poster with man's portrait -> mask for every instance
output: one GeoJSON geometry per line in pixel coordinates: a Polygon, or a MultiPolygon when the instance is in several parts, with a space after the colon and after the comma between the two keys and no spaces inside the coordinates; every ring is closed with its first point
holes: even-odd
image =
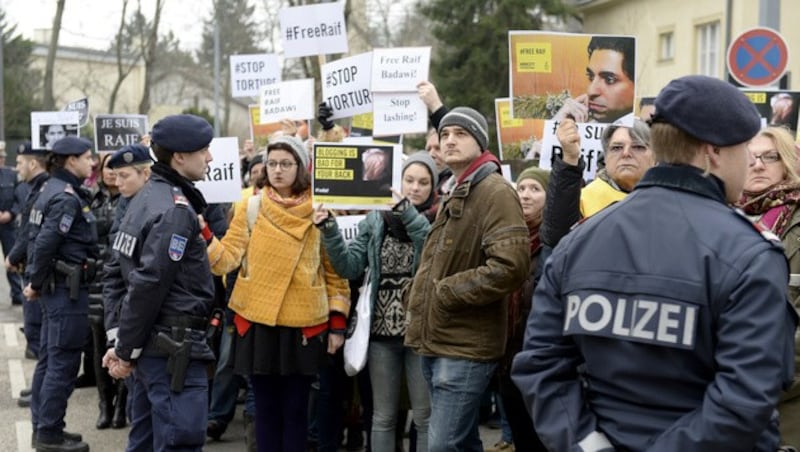
{"type": "Polygon", "coordinates": [[[798,132],[798,110],[800,107],[800,92],[796,91],[770,91],[750,89],[742,89],[742,92],[753,102],[761,117],[764,125],[779,126],[787,128],[794,132],[798,132]]]}
{"type": "Polygon", "coordinates": [[[569,116],[579,123],[632,124],[634,111],[636,46],[635,38],[630,36],[596,35],[526,31],[509,31],[510,92],[512,117],[521,119],[532,118],[558,121],[569,116]]]}
{"type": "Polygon", "coordinates": [[[80,116],[77,111],[56,111],[54,112],[31,112],[31,141],[33,149],[46,149],[51,150],[55,142],[67,136],[79,136],[80,125],[79,127],[80,116]]]}

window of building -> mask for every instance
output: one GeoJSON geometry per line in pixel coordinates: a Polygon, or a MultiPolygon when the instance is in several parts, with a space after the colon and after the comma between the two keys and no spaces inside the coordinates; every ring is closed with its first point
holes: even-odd
{"type": "Polygon", "coordinates": [[[696,30],[697,60],[696,67],[696,72],[701,75],[719,77],[719,48],[720,44],[719,35],[719,21],[697,25],[696,30]]]}
{"type": "Polygon", "coordinates": [[[672,60],[674,57],[674,34],[671,30],[667,32],[663,32],[659,34],[659,60],[672,60]]]}

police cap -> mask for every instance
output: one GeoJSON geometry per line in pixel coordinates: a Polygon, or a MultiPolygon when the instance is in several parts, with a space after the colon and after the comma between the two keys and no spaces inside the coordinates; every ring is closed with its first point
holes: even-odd
{"type": "Polygon", "coordinates": [[[112,169],[124,167],[148,162],[152,162],[148,148],[141,144],[130,144],[132,145],[127,145],[114,152],[107,162],[107,166],[112,169]]]}
{"type": "Polygon", "coordinates": [[[36,149],[32,148],[32,143],[29,141],[25,141],[18,146],[17,151],[17,155],[37,155],[41,156],[46,155],[48,151],[45,149],[36,149]]]}
{"type": "Polygon", "coordinates": [[[731,84],[721,80],[706,76],[692,75],[672,80],[658,95],[655,101],[656,112],[651,123],[668,123],[703,142],[722,147],[736,145],[747,141],[754,137],[761,128],[760,116],[755,106],[745,95],[731,84]]]}
{"type": "Polygon", "coordinates": [[[198,116],[186,114],[168,116],[163,118],[154,125],[151,135],[151,140],[164,150],[172,153],[179,152],[196,152],[208,146],[212,139],[214,134],[212,126],[204,119],[198,116]]]}
{"type": "Polygon", "coordinates": [[[55,142],[51,151],[53,153],[59,155],[64,155],[68,156],[73,155],[80,155],[93,148],[92,142],[87,139],[73,136],[67,136],[55,142]]]}

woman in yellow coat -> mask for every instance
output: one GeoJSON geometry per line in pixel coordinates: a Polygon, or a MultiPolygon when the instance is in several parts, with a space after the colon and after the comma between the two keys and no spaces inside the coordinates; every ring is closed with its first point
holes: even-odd
{"type": "Polygon", "coordinates": [[[209,244],[208,251],[213,274],[222,275],[241,266],[228,306],[236,313],[235,370],[250,377],[256,401],[256,440],[259,451],[304,451],[306,444],[308,395],[313,378],[327,361],[326,352],[332,354],[343,344],[345,326],[350,300],[348,283],[337,275],[330,264],[321,243],[319,230],[314,226],[307,153],[302,142],[291,136],[275,138],[268,146],[263,174],[257,185],[264,187],[257,196],[239,204],[229,229],[221,241],[216,240],[205,225],[203,235],[209,244]]]}

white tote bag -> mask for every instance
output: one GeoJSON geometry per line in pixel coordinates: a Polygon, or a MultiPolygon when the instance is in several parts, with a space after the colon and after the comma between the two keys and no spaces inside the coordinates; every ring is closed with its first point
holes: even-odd
{"type": "Polygon", "coordinates": [[[371,294],[370,272],[369,267],[365,273],[364,282],[359,290],[359,296],[353,316],[350,320],[350,326],[348,329],[348,336],[345,341],[344,346],[344,367],[348,376],[353,376],[360,372],[365,366],[367,359],[367,355],[371,326],[371,302],[370,298],[371,294]]]}

